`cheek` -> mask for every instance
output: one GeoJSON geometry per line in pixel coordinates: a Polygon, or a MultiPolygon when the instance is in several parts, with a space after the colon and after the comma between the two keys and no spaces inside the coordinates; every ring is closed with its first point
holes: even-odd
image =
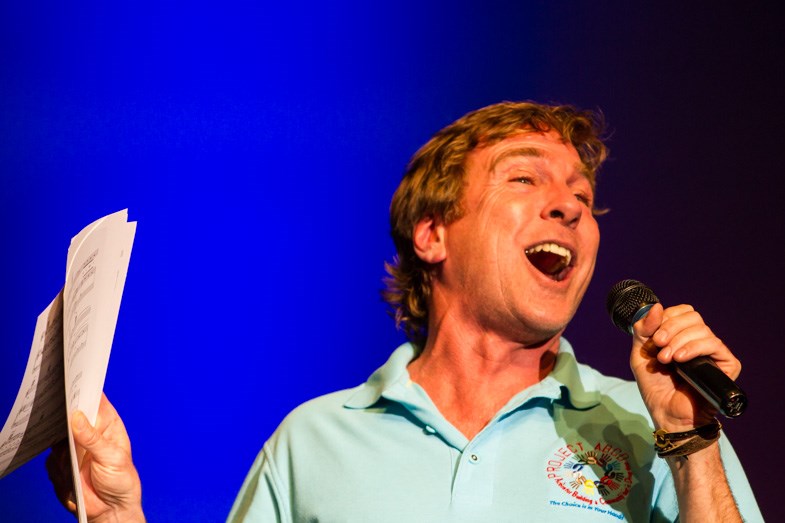
{"type": "Polygon", "coordinates": [[[596,261],[599,247],[600,237],[599,230],[595,222],[592,229],[587,233],[583,251],[585,255],[591,257],[590,263],[588,266],[588,279],[590,280],[596,266],[596,261]]]}
{"type": "Polygon", "coordinates": [[[473,247],[477,250],[486,250],[485,256],[498,252],[497,249],[502,249],[505,245],[505,238],[509,237],[510,233],[515,230],[517,220],[514,212],[510,209],[505,210],[498,207],[487,207],[479,211],[476,216],[475,227],[471,232],[470,240],[473,247]]]}
{"type": "Polygon", "coordinates": [[[599,226],[596,220],[592,215],[586,221],[581,223],[583,230],[582,236],[583,236],[587,249],[591,249],[596,253],[598,249],[600,240],[600,235],[599,226]]]}

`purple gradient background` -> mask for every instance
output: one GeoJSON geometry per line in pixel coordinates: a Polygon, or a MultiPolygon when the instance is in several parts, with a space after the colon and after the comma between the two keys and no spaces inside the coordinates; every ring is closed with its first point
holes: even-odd
{"type": "MultiPolygon", "coordinates": [[[[224,519],[247,469],[266,438],[289,410],[310,397],[362,382],[401,340],[378,297],[383,263],[394,255],[387,228],[387,206],[407,159],[433,132],[471,109],[504,99],[558,101],[603,110],[611,128],[611,157],[600,178],[599,202],[613,210],[600,220],[603,237],[595,280],[567,334],[582,359],[607,373],[629,377],[626,338],[615,330],[603,310],[607,288],[627,276],[649,283],[665,303],[691,302],[744,362],[741,384],[752,398],[747,415],[726,425],[768,520],[783,520],[777,457],[781,452],[780,371],[784,365],[781,307],[784,212],[782,202],[785,41],[783,12],[760,6],[666,2],[634,7],[627,2],[399,2],[372,7],[367,2],[318,4],[150,2],[61,4],[34,0],[0,5],[0,219],[2,310],[0,377],[0,417],[8,412],[21,379],[37,315],[61,287],[69,238],[100,215],[126,207],[139,226],[105,389],[131,431],[150,521],[219,521],[224,519]]],[[[41,457],[0,481],[0,519],[17,522],[71,521],[51,493],[41,457]]]]}

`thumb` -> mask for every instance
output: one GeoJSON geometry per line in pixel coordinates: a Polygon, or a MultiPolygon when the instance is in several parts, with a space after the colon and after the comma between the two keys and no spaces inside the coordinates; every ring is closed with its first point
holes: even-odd
{"type": "Polygon", "coordinates": [[[71,424],[74,440],[77,444],[93,453],[100,449],[102,437],[100,433],[90,424],[85,414],[80,411],[75,411],[72,416],[71,424]]]}
{"type": "Polygon", "coordinates": [[[648,341],[651,336],[653,336],[662,323],[664,314],[663,306],[659,303],[655,303],[644,316],[633,325],[633,347],[639,347],[648,341]]]}

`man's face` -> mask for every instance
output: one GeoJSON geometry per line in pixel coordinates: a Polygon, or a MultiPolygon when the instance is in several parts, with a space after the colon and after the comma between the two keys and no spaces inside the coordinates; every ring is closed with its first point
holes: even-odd
{"type": "Polygon", "coordinates": [[[565,144],[557,133],[521,132],[493,145],[475,150],[467,158],[462,217],[444,228],[445,257],[441,269],[443,303],[447,303],[447,314],[458,314],[484,331],[494,330],[504,338],[524,343],[537,343],[560,333],[573,316],[592,276],[599,243],[598,225],[592,213],[593,193],[577,152],[571,144],[565,144]]]}

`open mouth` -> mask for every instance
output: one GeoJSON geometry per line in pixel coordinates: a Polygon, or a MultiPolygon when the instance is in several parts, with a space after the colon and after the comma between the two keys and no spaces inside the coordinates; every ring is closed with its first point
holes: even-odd
{"type": "Polygon", "coordinates": [[[555,281],[561,281],[566,275],[571,266],[573,255],[569,249],[551,242],[545,242],[531,247],[525,250],[525,254],[532,265],[541,272],[555,281]]]}

